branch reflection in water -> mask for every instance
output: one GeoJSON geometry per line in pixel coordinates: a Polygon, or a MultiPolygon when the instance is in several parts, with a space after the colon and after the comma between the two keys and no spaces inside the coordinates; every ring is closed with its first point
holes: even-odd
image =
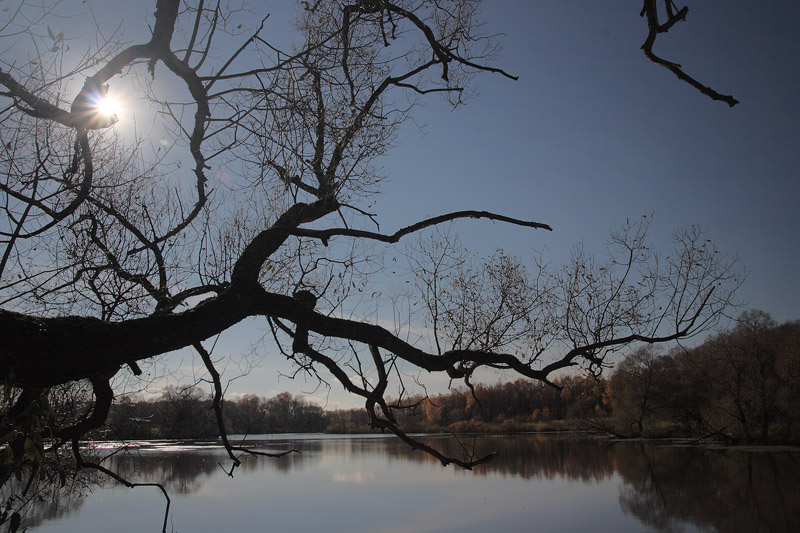
{"type": "MultiPolygon", "coordinates": [[[[104,464],[130,479],[144,479],[162,483],[173,497],[174,509],[171,519],[176,530],[211,531],[218,527],[247,532],[268,523],[272,531],[324,529],[328,531],[480,531],[488,527],[518,529],[537,524],[537,530],[561,531],[594,525],[617,530],[641,531],[642,527],[662,531],[800,531],[800,493],[795,490],[800,473],[800,452],[795,450],[717,449],[644,441],[618,441],[562,435],[519,435],[515,436],[424,437],[425,443],[435,442],[446,454],[460,454],[463,447],[474,447],[475,456],[497,450],[498,458],[471,471],[441,467],[438,461],[391,438],[341,438],[293,439],[275,436],[260,444],[270,452],[296,448],[303,453],[270,459],[247,456],[232,482],[218,464],[226,458],[223,449],[208,445],[147,445],[113,456],[104,464]]],[[[94,513],[110,514],[104,507],[120,497],[126,504],[113,507],[113,519],[139,530],[157,529],[162,511],[156,496],[137,490],[103,488],[88,498],[60,498],[56,505],[39,502],[25,521],[29,527],[42,523],[38,531],[84,531],[94,513]],[[69,513],[64,508],[83,505],[79,513],[69,513]]]]}

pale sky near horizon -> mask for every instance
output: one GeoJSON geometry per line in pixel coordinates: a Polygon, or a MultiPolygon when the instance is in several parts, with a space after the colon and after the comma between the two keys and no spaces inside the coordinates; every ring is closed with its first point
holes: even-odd
{"type": "MultiPolygon", "coordinates": [[[[656,244],[668,245],[671,230],[696,224],[708,231],[721,250],[738,258],[748,277],[739,294],[747,307],[765,310],[779,322],[800,319],[800,285],[795,278],[800,257],[800,140],[797,89],[800,76],[799,3],[786,0],[758,3],[737,0],[721,3],[690,1],[688,19],[658,38],[654,52],[683,66],[689,74],[723,94],[731,94],[742,103],[733,108],[705,97],[665,69],[647,61],[640,48],[648,32],[637,1],[489,0],[485,2],[486,34],[498,34],[504,49],[495,64],[520,78],[516,81],[485,73],[473,81],[476,93],[455,111],[436,97],[430,98],[401,130],[398,144],[381,162],[389,178],[377,203],[382,231],[389,232],[431,215],[462,209],[484,209],[552,225],[552,234],[469,220],[457,225],[469,247],[506,250],[512,254],[544,249],[551,262],[563,262],[577,241],[597,251],[624,220],[652,214],[656,244]]],[[[267,353],[258,367],[229,386],[229,394],[253,393],[269,397],[285,390],[324,402],[325,390],[314,392],[313,384],[276,377],[292,368],[277,355],[267,353]]],[[[216,357],[246,350],[258,335],[249,322],[219,337],[216,357]]],[[[334,382],[328,407],[357,405],[334,382]]],[[[276,14],[266,24],[282,24],[286,2],[272,2],[276,14]]],[[[183,371],[190,367],[189,357],[171,356],[170,361],[183,361],[183,371]]]]}

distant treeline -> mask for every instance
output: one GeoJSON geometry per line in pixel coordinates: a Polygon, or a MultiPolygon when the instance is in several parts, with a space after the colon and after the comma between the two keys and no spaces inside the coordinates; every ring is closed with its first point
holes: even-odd
{"type": "MultiPolygon", "coordinates": [[[[462,387],[456,388],[445,394],[405,397],[402,403],[406,408],[396,410],[395,414],[404,430],[416,432],[459,432],[528,431],[566,427],[556,423],[567,420],[578,421],[588,418],[606,417],[604,398],[608,381],[582,376],[564,376],[555,380],[562,390],[541,383],[521,379],[511,383],[492,385],[476,385],[473,392],[462,387]]],[[[218,434],[210,397],[195,387],[179,388],[170,386],[158,399],[135,401],[123,396],[112,408],[106,436],[123,439],[173,438],[184,439],[213,437],[218,434]]],[[[359,433],[372,431],[367,413],[362,409],[327,411],[302,397],[284,392],[272,398],[247,395],[235,400],[226,400],[223,405],[226,430],[232,434],[253,434],[299,432],[359,433]]]]}
{"type": "MultiPolygon", "coordinates": [[[[107,427],[109,437],[123,439],[190,439],[216,437],[219,433],[210,397],[195,387],[168,387],[158,399],[136,401],[124,396],[112,406],[107,427]]],[[[326,412],[321,407],[300,397],[293,397],[288,391],[271,398],[264,398],[254,395],[246,395],[236,400],[224,401],[223,408],[226,431],[231,434],[254,434],[300,432],[324,432],[327,426],[326,412]]]]}
{"type": "MultiPolygon", "coordinates": [[[[777,325],[764,312],[745,312],[736,328],[711,337],[695,349],[677,349],[665,354],[647,345],[626,356],[607,379],[581,375],[560,376],[553,381],[560,389],[523,379],[495,385],[475,385],[474,391],[460,386],[444,394],[404,397],[394,412],[401,427],[410,432],[512,432],[594,427],[622,436],[689,436],[753,442],[800,442],[800,321],[777,325]]],[[[355,433],[372,431],[364,409],[327,411],[303,398],[285,392],[271,398],[248,395],[224,402],[223,409],[227,431],[232,434],[251,434],[297,432],[355,433]]],[[[125,439],[214,437],[218,433],[209,397],[196,388],[170,387],[157,400],[135,401],[124,397],[112,407],[107,436],[125,439]]]]}
{"type": "MultiPolygon", "coordinates": [[[[473,390],[458,386],[447,393],[425,397],[420,395],[407,397],[394,405],[400,404],[405,407],[393,410],[400,427],[412,432],[515,432],[571,429],[582,428],[584,419],[607,418],[606,402],[607,380],[578,375],[557,377],[554,382],[561,390],[545,384],[524,379],[493,385],[476,384],[473,390]]],[[[369,419],[365,410],[328,411],[328,432],[369,431],[369,419]]]]}

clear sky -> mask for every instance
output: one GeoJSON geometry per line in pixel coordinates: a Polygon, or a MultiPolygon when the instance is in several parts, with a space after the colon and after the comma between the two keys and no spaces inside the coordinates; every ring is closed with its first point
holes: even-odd
{"type": "MultiPolygon", "coordinates": [[[[610,231],[629,218],[653,214],[656,242],[668,247],[671,230],[696,224],[708,231],[721,250],[737,256],[748,277],[738,296],[751,308],[764,309],[780,322],[800,318],[800,285],[795,277],[800,256],[800,134],[797,126],[800,112],[796,94],[800,76],[799,3],[792,0],[761,2],[690,2],[687,20],[659,37],[654,52],[683,66],[689,75],[742,102],[734,108],[708,99],[666,70],[646,60],[640,48],[648,29],[639,14],[640,1],[489,0],[485,4],[486,33],[499,35],[504,49],[496,64],[519,77],[518,82],[484,73],[474,81],[475,95],[455,111],[433,96],[400,131],[399,144],[381,161],[389,177],[377,205],[382,230],[389,232],[427,216],[460,209],[485,209],[553,225],[553,233],[528,231],[492,223],[464,222],[458,225],[469,248],[492,251],[500,247],[513,254],[546,249],[546,257],[557,264],[566,259],[573,244],[582,241],[588,250],[600,250],[610,231]]],[[[314,384],[276,378],[291,367],[274,354],[262,354],[258,368],[230,385],[229,392],[271,396],[284,390],[310,395],[314,384]]],[[[249,322],[220,337],[215,357],[246,350],[258,336],[249,322]]],[[[267,23],[282,27],[288,2],[273,2],[274,15],[267,23]]],[[[328,406],[350,405],[340,387],[333,385],[328,406]]]]}
{"type": "Polygon", "coordinates": [[[794,2],[726,2],[724,9],[706,2],[690,3],[689,19],[658,39],[655,52],[682,64],[687,72],[725,94],[732,94],[742,102],[734,108],[708,99],[662,68],[647,61],[640,50],[647,29],[632,2],[491,1],[486,6],[487,31],[504,33],[504,52],[499,64],[521,78],[516,83],[491,75],[476,80],[480,94],[454,113],[432,103],[422,114],[428,125],[426,137],[410,129],[387,163],[393,182],[385,188],[384,203],[398,220],[455,208],[482,207],[550,223],[555,231],[551,234],[518,232],[495,226],[482,234],[508,248],[546,245],[557,255],[580,239],[589,247],[605,240],[608,231],[626,218],[655,213],[655,232],[696,224],[709,231],[722,250],[738,255],[749,276],[740,294],[751,306],[768,311],[779,321],[800,318],[800,285],[795,278],[800,252],[800,180],[800,107],[796,99],[800,60],[796,21],[800,7],[794,2]],[[420,187],[406,186],[413,179],[420,187]]]}
{"type": "MultiPolygon", "coordinates": [[[[800,128],[796,93],[800,76],[800,42],[797,38],[800,4],[788,1],[754,3],[737,0],[724,3],[691,2],[688,19],[657,39],[655,52],[682,65],[688,73],[722,93],[734,95],[741,103],[734,108],[708,99],[666,70],[647,61],[640,48],[648,30],[635,1],[588,2],[490,0],[485,6],[486,33],[502,33],[503,50],[498,64],[520,78],[515,82],[499,76],[481,75],[473,86],[478,92],[457,110],[432,97],[400,134],[400,144],[382,161],[389,177],[378,204],[382,230],[389,231],[427,216],[464,208],[485,209],[552,224],[552,234],[478,222],[464,222],[457,226],[471,248],[519,253],[546,248],[546,257],[557,263],[565,260],[576,241],[599,251],[612,231],[628,218],[655,213],[653,227],[657,242],[668,248],[671,230],[696,224],[707,230],[723,252],[737,256],[748,277],[738,296],[749,307],[763,309],[779,321],[800,319],[800,284],[795,277],[800,256],[800,128]]],[[[274,378],[276,366],[288,372],[288,366],[269,356],[248,376],[231,385],[230,391],[271,395],[286,389],[297,394],[313,390],[312,384],[274,378]]],[[[347,405],[346,396],[334,384],[328,406],[347,405]]]]}

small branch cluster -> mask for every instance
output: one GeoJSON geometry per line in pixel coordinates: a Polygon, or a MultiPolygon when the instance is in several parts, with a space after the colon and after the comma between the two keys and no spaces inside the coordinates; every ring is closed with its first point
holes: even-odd
{"type": "Polygon", "coordinates": [[[644,0],[644,5],[639,15],[646,18],[649,31],[646,39],[642,46],[645,56],[653,62],[668,69],[679,78],[713,100],[723,101],[732,107],[739,103],[733,96],[721,94],[685,73],[680,64],[666,60],[656,55],[652,49],[659,34],[668,32],[676,23],[685,21],[688,13],[688,7],[684,6],[679,11],[672,0],[663,0],[667,16],[667,20],[662,24],[659,21],[658,6],[659,0],[644,0]]]}

